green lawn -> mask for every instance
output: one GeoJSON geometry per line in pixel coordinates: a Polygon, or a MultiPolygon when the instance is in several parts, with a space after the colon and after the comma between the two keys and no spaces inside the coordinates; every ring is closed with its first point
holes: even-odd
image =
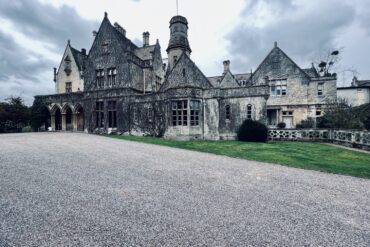
{"type": "Polygon", "coordinates": [[[366,178],[370,178],[370,153],[366,153],[349,150],[324,144],[300,142],[280,142],[258,143],[247,143],[235,141],[177,141],[151,137],[122,136],[114,135],[107,135],[105,136],[124,140],[141,142],[179,148],[228,156],[251,160],[273,163],[300,168],[347,175],[366,178]]]}

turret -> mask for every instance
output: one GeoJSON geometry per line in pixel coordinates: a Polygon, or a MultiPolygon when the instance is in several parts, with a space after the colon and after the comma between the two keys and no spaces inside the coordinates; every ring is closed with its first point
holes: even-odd
{"type": "Polygon", "coordinates": [[[171,19],[170,24],[170,39],[169,44],[167,49],[168,59],[168,68],[171,69],[180,57],[184,51],[189,57],[191,53],[192,52],[189,44],[188,37],[188,23],[186,18],[182,16],[175,16],[171,19]]]}

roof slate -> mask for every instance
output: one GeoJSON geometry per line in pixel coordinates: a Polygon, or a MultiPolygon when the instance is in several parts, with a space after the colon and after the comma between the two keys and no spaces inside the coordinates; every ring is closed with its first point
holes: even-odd
{"type": "Polygon", "coordinates": [[[139,48],[134,51],[135,55],[138,57],[143,60],[151,60],[153,57],[153,53],[155,49],[156,45],[151,45],[153,46],[141,47],[139,48]]]}
{"type": "Polygon", "coordinates": [[[86,58],[87,60],[87,55],[85,55],[80,51],[79,51],[71,46],[71,51],[75,61],[78,67],[79,71],[83,70],[85,64],[86,58]]]}

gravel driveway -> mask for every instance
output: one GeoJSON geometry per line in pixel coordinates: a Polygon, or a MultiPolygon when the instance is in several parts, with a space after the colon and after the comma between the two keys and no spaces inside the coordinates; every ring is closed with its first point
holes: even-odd
{"type": "Polygon", "coordinates": [[[124,141],[86,134],[60,133],[22,134],[0,135],[0,246],[114,246],[118,245],[125,246],[268,246],[370,246],[370,180],[303,170],[171,148],[124,141]]]}

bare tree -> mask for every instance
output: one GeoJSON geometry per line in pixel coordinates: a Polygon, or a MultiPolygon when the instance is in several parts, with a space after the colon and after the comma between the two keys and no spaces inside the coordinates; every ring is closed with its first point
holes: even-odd
{"type": "Polygon", "coordinates": [[[324,58],[320,59],[321,60],[318,64],[319,72],[321,76],[329,76],[333,75],[331,72],[331,70],[334,66],[335,64],[339,63],[340,59],[339,53],[340,55],[340,50],[332,50],[334,51],[329,51],[324,58]]]}

